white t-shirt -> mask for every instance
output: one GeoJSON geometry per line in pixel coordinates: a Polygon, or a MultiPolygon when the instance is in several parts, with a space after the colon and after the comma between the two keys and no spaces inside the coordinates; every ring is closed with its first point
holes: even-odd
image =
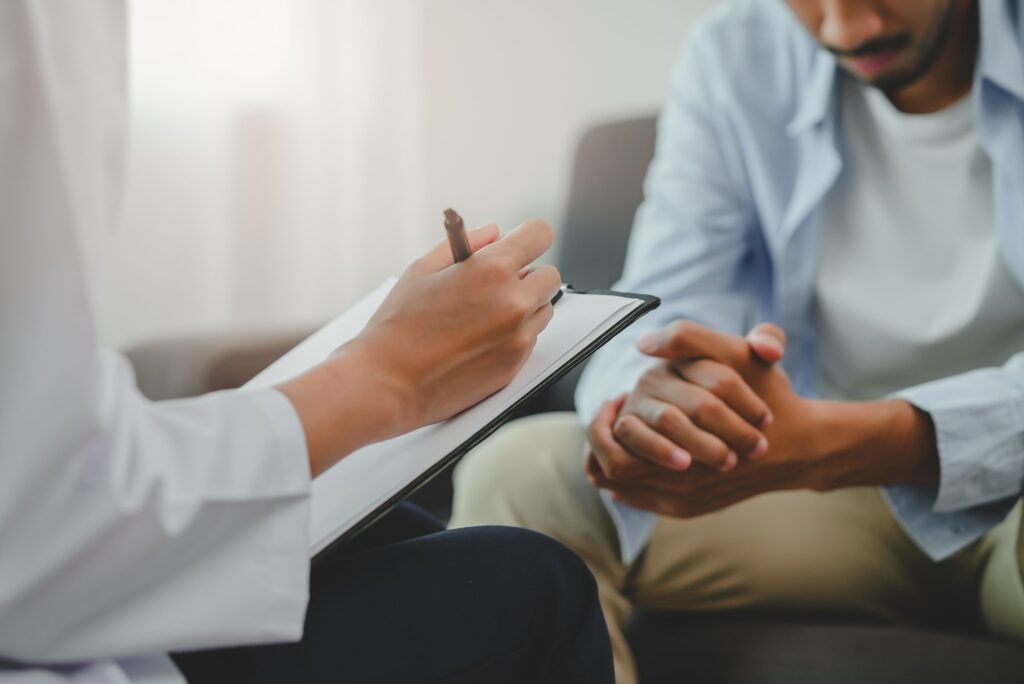
{"type": "Polygon", "coordinates": [[[937,114],[911,115],[898,111],[882,92],[843,76],[841,119],[844,171],[824,203],[817,284],[818,388],[827,399],[873,400],[900,389],[981,367],[1001,364],[1024,347],[1024,293],[1006,269],[996,244],[992,167],[977,138],[971,98],[965,98],[937,114]]]}

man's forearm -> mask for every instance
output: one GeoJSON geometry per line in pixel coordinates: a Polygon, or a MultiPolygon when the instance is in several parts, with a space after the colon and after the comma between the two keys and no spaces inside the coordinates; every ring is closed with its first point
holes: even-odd
{"type": "Polygon", "coordinates": [[[939,464],[934,425],[929,415],[905,401],[893,399],[870,402],[815,402],[816,439],[819,443],[820,467],[813,470],[814,489],[829,490],[845,487],[920,484],[933,484],[939,480],[939,464]]]}

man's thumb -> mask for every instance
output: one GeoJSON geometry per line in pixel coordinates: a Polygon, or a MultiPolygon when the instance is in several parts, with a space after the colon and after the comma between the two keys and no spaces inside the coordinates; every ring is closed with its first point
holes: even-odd
{"type": "Polygon", "coordinates": [[[780,327],[771,323],[763,323],[756,326],[747,334],[746,339],[755,355],[765,362],[771,364],[777,363],[783,358],[787,342],[785,333],[780,327]]]}

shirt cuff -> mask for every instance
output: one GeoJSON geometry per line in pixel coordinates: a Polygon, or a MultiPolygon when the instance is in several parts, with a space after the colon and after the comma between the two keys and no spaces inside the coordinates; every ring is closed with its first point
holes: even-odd
{"type": "Polygon", "coordinates": [[[963,511],[948,513],[937,513],[933,511],[937,486],[895,486],[882,489],[882,493],[896,521],[916,545],[934,561],[940,561],[951,556],[971,544],[1005,519],[1016,503],[1015,498],[979,506],[963,511]]]}
{"type": "Polygon", "coordinates": [[[262,539],[263,550],[258,557],[262,559],[265,576],[266,608],[261,624],[263,633],[258,642],[269,643],[297,641],[302,638],[305,615],[309,598],[310,552],[309,546],[311,473],[304,428],[290,400],[275,388],[253,390],[238,390],[238,394],[249,400],[263,415],[275,439],[280,467],[275,475],[284,490],[294,490],[299,495],[292,503],[280,506],[275,515],[268,518],[262,539]]]}
{"type": "Polygon", "coordinates": [[[982,369],[921,385],[895,394],[928,414],[934,424],[940,471],[939,484],[929,486],[896,486],[885,488],[883,494],[896,520],[912,540],[933,560],[942,560],[971,544],[1004,519],[1019,497],[1024,479],[1024,428],[1021,389],[1005,369],[982,369]]]}
{"type": "Polygon", "coordinates": [[[247,396],[263,414],[274,436],[282,462],[283,476],[300,491],[309,494],[311,487],[312,477],[304,428],[298,414],[290,400],[279,390],[272,388],[265,389],[245,389],[237,390],[237,394],[247,396]]]}
{"type": "Polygon", "coordinates": [[[940,480],[931,508],[936,514],[960,511],[1019,495],[1024,481],[1024,413],[1020,388],[1006,379],[1006,372],[998,369],[985,369],[921,385],[895,394],[930,415],[935,427],[940,469],[940,480]]]}
{"type": "Polygon", "coordinates": [[[641,553],[649,541],[658,517],[651,512],[631,507],[613,500],[609,491],[601,490],[600,495],[616,529],[619,540],[620,554],[622,561],[627,565],[632,564],[641,553]]]}

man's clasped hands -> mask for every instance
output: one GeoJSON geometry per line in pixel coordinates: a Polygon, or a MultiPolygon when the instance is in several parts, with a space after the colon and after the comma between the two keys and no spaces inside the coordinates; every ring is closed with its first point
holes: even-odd
{"type": "Polygon", "coordinates": [[[635,344],[642,353],[661,360],[645,372],[633,391],[603,404],[587,432],[590,451],[585,468],[593,485],[609,490],[615,500],[671,517],[691,517],[714,511],[761,493],[784,489],[826,489],[819,472],[816,444],[825,426],[822,403],[797,396],[780,364],[787,343],[783,330],[772,324],[757,325],[745,338],[721,333],[689,321],[678,321],[659,331],[642,336],[635,344]]]}

